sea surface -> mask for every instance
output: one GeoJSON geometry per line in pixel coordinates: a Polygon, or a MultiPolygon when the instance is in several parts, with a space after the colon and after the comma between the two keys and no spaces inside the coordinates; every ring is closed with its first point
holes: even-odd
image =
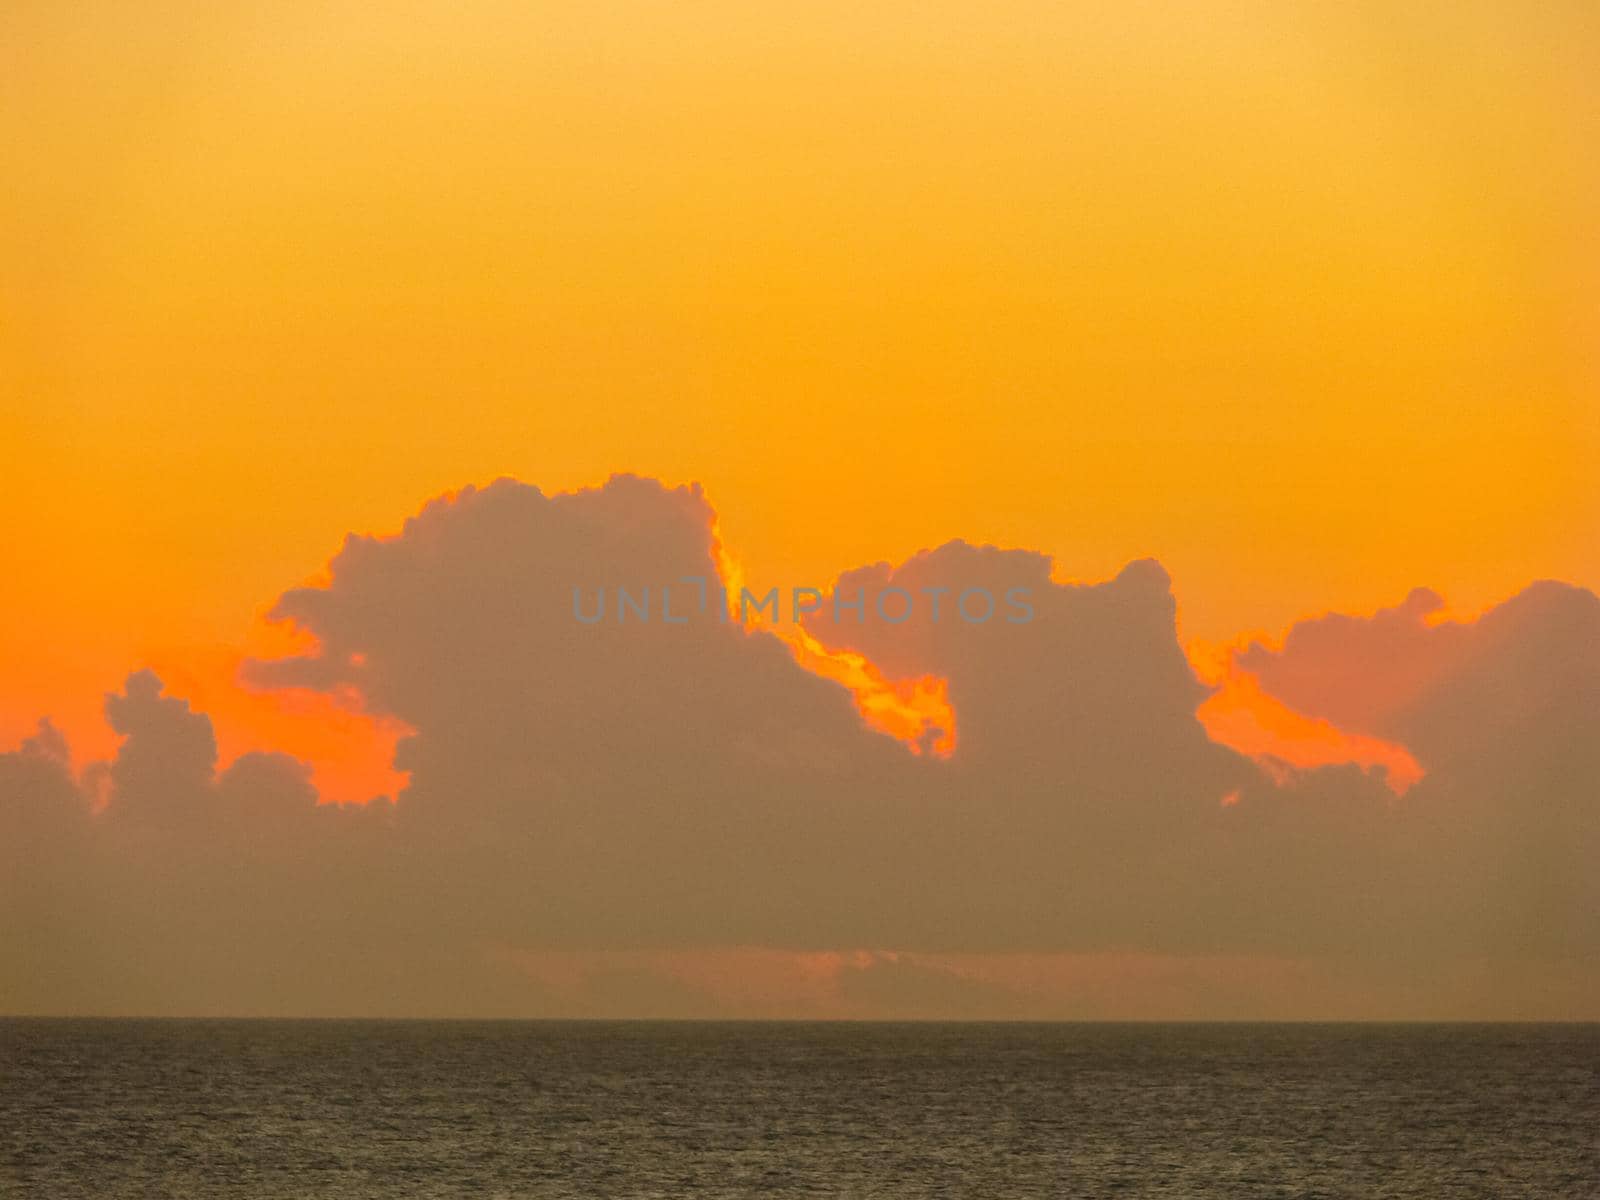
{"type": "Polygon", "coordinates": [[[1600,1025],[1188,1025],[36,1020],[0,1019],[0,1197],[107,1198],[756,1197],[1382,1197],[1451,1200],[1458,1197],[1600,1198],[1600,1025]]]}

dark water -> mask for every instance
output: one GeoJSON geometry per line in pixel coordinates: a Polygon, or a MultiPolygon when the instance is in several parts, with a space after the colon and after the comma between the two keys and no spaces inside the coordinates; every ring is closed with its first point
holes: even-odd
{"type": "Polygon", "coordinates": [[[1600,1026],[1010,1025],[80,1021],[0,1020],[0,1196],[11,1197],[674,1197],[678,1196],[1005,1197],[1600,1197],[1600,1026]]]}

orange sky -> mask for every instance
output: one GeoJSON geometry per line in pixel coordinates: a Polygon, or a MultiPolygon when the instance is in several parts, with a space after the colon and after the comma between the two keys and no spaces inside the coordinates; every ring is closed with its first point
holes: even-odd
{"type": "MultiPolygon", "coordinates": [[[[317,572],[349,530],[391,531],[430,494],[507,474],[561,490],[625,469],[705,484],[728,542],[756,583],[825,585],[836,571],[958,537],[1047,551],[1071,579],[1105,579],[1132,557],[1157,556],[1174,576],[1185,637],[1222,641],[1330,607],[1369,612],[1426,583],[1469,614],[1542,576],[1600,586],[1600,420],[1594,214],[1600,211],[1600,20],[1588,5],[1283,6],[917,5],[315,4],[293,0],[256,11],[211,4],[6,5],[0,26],[0,464],[12,508],[0,546],[0,746],[51,711],[82,746],[100,737],[99,696],[146,662],[216,693],[227,663],[265,643],[253,624],[278,593],[317,572]]],[[[223,740],[278,736],[249,700],[210,700],[223,740]]]]}

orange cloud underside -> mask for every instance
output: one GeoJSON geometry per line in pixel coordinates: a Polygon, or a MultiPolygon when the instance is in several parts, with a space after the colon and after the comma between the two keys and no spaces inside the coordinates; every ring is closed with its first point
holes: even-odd
{"type": "Polygon", "coordinates": [[[956,715],[948,697],[947,680],[929,674],[909,680],[889,680],[869,659],[857,653],[827,648],[797,624],[772,628],[789,646],[796,662],[807,670],[841,684],[851,691],[859,712],[871,727],[905,742],[914,753],[930,752],[937,757],[949,757],[956,748],[956,715]]]}
{"type": "Polygon", "coordinates": [[[859,713],[870,727],[904,742],[915,753],[948,758],[956,748],[956,715],[948,697],[948,681],[932,675],[890,681],[878,667],[861,654],[827,648],[796,622],[764,622],[759,612],[741,607],[740,598],[747,576],[738,558],[728,549],[719,522],[714,522],[711,531],[714,560],[728,605],[730,618],[771,632],[785,642],[798,665],[815,674],[844,686],[851,693],[859,713]]]}
{"type": "MultiPolygon", "coordinates": [[[[1201,704],[1196,714],[1212,740],[1250,756],[1271,772],[1286,765],[1304,768],[1350,763],[1383,768],[1387,785],[1397,795],[1403,795],[1426,774],[1406,747],[1369,736],[1349,733],[1326,720],[1305,716],[1265,692],[1256,678],[1236,665],[1231,646],[1217,646],[1196,642],[1188,647],[1188,656],[1198,676],[1217,690],[1201,704]]],[[[1235,802],[1238,795],[1232,793],[1223,803],[1235,802]]]]}

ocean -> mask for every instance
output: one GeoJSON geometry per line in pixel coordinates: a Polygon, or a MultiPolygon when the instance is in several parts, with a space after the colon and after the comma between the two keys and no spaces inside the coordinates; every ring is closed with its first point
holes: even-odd
{"type": "Polygon", "coordinates": [[[1166,1197],[1581,1198],[1600,1198],[1600,1025],[944,1024],[224,1020],[68,1020],[0,1019],[0,1195],[8,1199],[124,1198],[747,1197],[1166,1197]]]}

